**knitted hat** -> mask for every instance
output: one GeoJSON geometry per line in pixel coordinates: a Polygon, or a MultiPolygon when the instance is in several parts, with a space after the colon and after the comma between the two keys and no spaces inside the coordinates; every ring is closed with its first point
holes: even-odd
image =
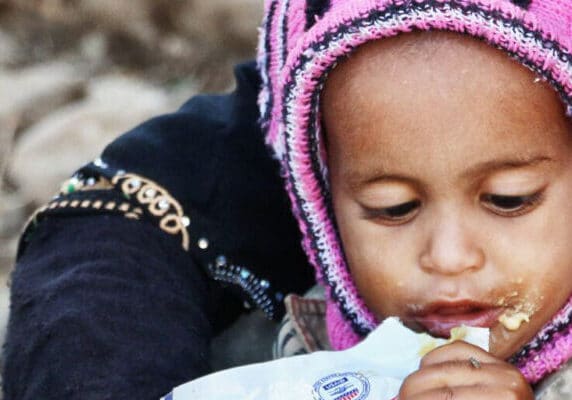
{"type": "MultiPolygon", "coordinates": [[[[265,19],[261,30],[258,61],[263,83],[259,98],[262,122],[268,143],[281,163],[288,193],[303,236],[303,247],[316,270],[318,279],[326,286],[328,297],[327,321],[330,340],[334,348],[343,349],[355,344],[379,323],[358,294],[348,269],[334,220],[328,185],[325,152],[321,137],[321,127],[319,115],[320,94],[328,72],[363,43],[412,31],[443,30],[468,34],[501,49],[546,79],[560,95],[570,111],[572,107],[572,1],[568,0],[265,0],[265,19]]],[[[572,299],[535,339],[511,360],[520,367],[530,381],[534,383],[572,357],[572,299]]]]}

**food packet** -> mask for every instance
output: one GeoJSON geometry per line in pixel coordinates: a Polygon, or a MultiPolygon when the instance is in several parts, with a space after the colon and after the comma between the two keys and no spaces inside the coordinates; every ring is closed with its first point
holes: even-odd
{"type": "Polygon", "coordinates": [[[361,343],[345,351],[323,351],[230,369],[206,376],[177,387],[161,400],[193,400],[198,399],[221,400],[235,399],[246,400],[359,400],[367,399],[390,400],[396,397],[404,379],[418,369],[421,358],[431,350],[454,340],[463,340],[488,351],[489,337],[489,328],[462,327],[454,329],[449,340],[434,338],[426,334],[418,334],[407,328],[396,318],[388,318],[361,343]]]}

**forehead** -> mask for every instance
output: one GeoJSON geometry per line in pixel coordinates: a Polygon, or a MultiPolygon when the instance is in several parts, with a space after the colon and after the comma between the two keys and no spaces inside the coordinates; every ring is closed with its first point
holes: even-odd
{"type": "MultiPolygon", "coordinates": [[[[328,143],[328,158],[343,159],[346,166],[374,162],[377,166],[380,162],[406,164],[409,159],[431,156],[447,157],[460,155],[480,157],[483,153],[524,152],[546,144],[546,135],[559,135],[568,123],[564,115],[563,107],[556,93],[530,71],[499,50],[475,39],[452,33],[434,32],[408,34],[364,45],[333,71],[328,78],[322,98],[322,108],[328,143]]],[[[560,143],[566,138],[554,137],[560,143]]]]}

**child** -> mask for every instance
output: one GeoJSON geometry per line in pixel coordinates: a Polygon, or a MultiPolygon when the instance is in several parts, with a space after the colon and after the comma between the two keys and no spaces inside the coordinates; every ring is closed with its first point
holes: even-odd
{"type": "MultiPolygon", "coordinates": [[[[262,30],[259,63],[262,86],[259,95],[262,127],[281,165],[293,209],[303,236],[301,244],[327,290],[327,331],[332,348],[344,349],[358,342],[383,319],[393,314],[415,329],[446,337],[450,328],[463,323],[491,327],[491,354],[459,342],[428,354],[419,369],[405,381],[399,398],[532,398],[532,387],[563,367],[572,356],[571,333],[570,231],[572,212],[566,202],[572,193],[570,124],[564,115],[572,97],[571,6],[560,1],[458,0],[269,0],[262,30]],[[409,33],[440,29],[451,33],[409,33]]],[[[165,126],[156,121],[112,144],[97,162],[86,166],[35,219],[42,222],[23,243],[14,279],[11,322],[7,345],[6,398],[109,397],[153,398],[206,371],[203,350],[214,330],[236,316],[236,299],[192,268],[199,264],[212,279],[234,287],[250,303],[277,317],[282,292],[303,290],[309,284],[297,252],[289,248],[296,237],[283,213],[281,197],[274,193],[273,164],[256,155],[263,150],[241,140],[256,131],[256,114],[247,106],[252,86],[241,84],[231,103],[221,98],[190,103],[165,126]],[[188,113],[209,135],[181,134],[189,125],[188,113]],[[124,216],[126,221],[101,217],[102,213],[124,216]],[[106,370],[118,371],[123,379],[113,379],[106,370]],[[66,220],[71,214],[96,216],[66,220]],[[49,374],[40,366],[56,365],[49,374]]]]}
{"type": "Polygon", "coordinates": [[[327,290],[327,329],[332,348],[343,349],[356,343],[385,317],[398,316],[412,328],[445,337],[453,327],[464,324],[491,327],[491,354],[458,342],[427,355],[418,372],[407,378],[399,398],[478,398],[485,393],[492,398],[532,398],[530,387],[564,366],[572,356],[572,269],[570,244],[572,213],[567,200],[572,194],[572,125],[566,114],[572,92],[572,62],[571,53],[572,8],[559,2],[463,1],[330,1],[317,8],[308,32],[299,32],[294,3],[269,8],[270,30],[266,92],[262,92],[262,109],[267,110],[268,140],[282,164],[294,210],[304,236],[303,245],[327,290]],[[451,31],[436,33],[406,32],[430,30],[451,31]]]}

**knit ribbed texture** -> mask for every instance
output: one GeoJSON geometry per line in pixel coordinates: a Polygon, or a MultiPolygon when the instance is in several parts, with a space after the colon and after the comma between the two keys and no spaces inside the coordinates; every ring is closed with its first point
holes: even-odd
{"type": "MultiPolygon", "coordinates": [[[[469,34],[503,50],[547,80],[561,96],[565,104],[572,106],[572,3],[567,0],[334,0],[327,2],[313,1],[311,7],[303,0],[266,0],[266,16],[260,37],[259,63],[263,84],[259,99],[263,125],[268,143],[281,163],[286,187],[303,236],[302,245],[316,270],[317,278],[327,287],[328,301],[327,319],[330,341],[335,349],[344,349],[357,343],[379,323],[362,300],[350,275],[334,220],[329,195],[325,150],[322,142],[319,109],[320,92],[328,73],[342,59],[366,42],[416,30],[444,30],[469,34]],[[309,24],[308,12],[313,13],[314,24],[309,24]],[[327,3],[327,10],[317,7],[327,3]]],[[[570,328],[565,328],[545,341],[539,335],[532,343],[544,343],[533,357],[520,357],[514,360],[532,383],[570,359],[570,328]]],[[[571,322],[566,307],[543,331],[557,325],[566,313],[568,327],[571,322]]]]}
{"type": "Polygon", "coordinates": [[[534,383],[539,381],[547,375],[555,371],[572,358],[572,296],[567,303],[556,315],[551,321],[542,328],[535,338],[520,350],[510,361],[517,366],[529,382],[534,383]]]}

